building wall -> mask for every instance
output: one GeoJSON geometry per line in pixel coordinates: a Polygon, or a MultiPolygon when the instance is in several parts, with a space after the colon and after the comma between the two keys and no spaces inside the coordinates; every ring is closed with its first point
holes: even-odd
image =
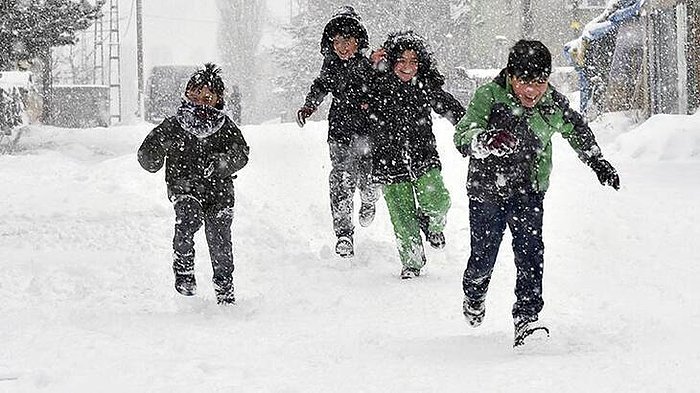
{"type": "MultiPolygon", "coordinates": [[[[522,0],[474,0],[475,10],[480,10],[475,13],[470,27],[469,38],[471,68],[496,68],[501,67],[506,63],[508,50],[514,42],[522,37],[522,0]]],[[[601,13],[602,8],[580,8],[576,6],[579,1],[569,0],[532,0],[533,32],[532,38],[540,40],[549,48],[553,55],[554,66],[568,66],[562,52],[565,43],[579,36],[582,28],[586,23],[601,13]]]]}

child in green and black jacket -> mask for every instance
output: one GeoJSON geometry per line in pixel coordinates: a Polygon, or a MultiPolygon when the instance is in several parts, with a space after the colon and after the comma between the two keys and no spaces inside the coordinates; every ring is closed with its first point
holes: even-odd
{"type": "Polygon", "coordinates": [[[512,312],[515,324],[515,345],[521,345],[527,336],[536,331],[549,331],[537,323],[538,315],[543,308],[542,285],[544,243],[542,237],[544,195],[549,185],[549,177],[552,167],[552,136],[557,133],[561,134],[576,152],[581,160],[593,169],[601,183],[619,189],[619,177],[612,165],[604,158],[591,130],[579,114],[570,107],[566,98],[549,85],[548,80],[551,70],[551,53],[541,42],[521,40],[517,42],[510,52],[507,67],[491,82],[477,89],[468,107],[466,115],[458,123],[454,137],[455,145],[462,154],[469,157],[467,189],[469,200],[469,217],[471,236],[471,253],[463,278],[464,303],[463,312],[470,325],[475,327],[481,324],[485,314],[485,298],[501,241],[507,225],[512,234],[517,278],[515,291],[516,299],[512,312]]]}
{"type": "Polygon", "coordinates": [[[446,244],[443,232],[446,221],[446,214],[450,206],[450,198],[441,175],[441,165],[432,128],[432,111],[436,112],[455,124],[464,114],[464,108],[452,95],[443,90],[444,78],[438,71],[422,37],[409,31],[391,34],[382,47],[385,59],[382,65],[385,70],[376,77],[371,90],[370,117],[372,123],[373,159],[373,170],[375,181],[383,186],[383,191],[393,225],[402,264],[401,277],[405,279],[418,276],[426,261],[421,235],[421,229],[431,246],[441,249],[446,244]]]}

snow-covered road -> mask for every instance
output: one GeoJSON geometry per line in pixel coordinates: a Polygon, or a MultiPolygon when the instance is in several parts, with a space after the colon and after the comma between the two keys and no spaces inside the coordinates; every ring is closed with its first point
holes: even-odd
{"type": "Polygon", "coordinates": [[[450,125],[441,119],[436,127],[446,182],[454,200],[446,232],[447,248],[438,252],[429,248],[426,274],[410,282],[398,279],[400,267],[386,208],[382,201],[372,227],[356,229],[356,256],[351,262],[335,257],[327,193],[328,161],[324,122],[311,123],[302,130],[288,123],[244,127],[244,133],[251,147],[251,161],[238,177],[234,238],[238,305],[226,309],[216,306],[210,281],[211,269],[203,235],[196,236],[198,297],[187,299],[174,294],[170,264],[173,212],[166,197],[162,171],[155,175],[142,171],[135,158],[136,149],[151,126],[147,124],[88,130],[34,128],[24,133],[18,153],[0,156],[0,392],[501,392],[623,392],[696,391],[700,385],[700,288],[700,210],[700,115],[653,118],[635,130],[620,130],[620,118],[594,124],[607,156],[619,169],[623,186],[619,193],[602,186],[560,138],[555,145],[553,182],[545,202],[545,309],[541,316],[551,328],[551,340],[544,346],[517,352],[511,348],[514,271],[508,234],[503,244],[488,296],[486,321],[478,330],[467,327],[461,314],[461,276],[470,250],[465,188],[466,162],[450,146],[450,125]]]}

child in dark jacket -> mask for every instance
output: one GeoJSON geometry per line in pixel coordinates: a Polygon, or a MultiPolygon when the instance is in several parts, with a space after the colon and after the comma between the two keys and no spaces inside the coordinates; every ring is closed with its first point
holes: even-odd
{"type": "Polygon", "coordinates": [[[138,152],[138,160],[142,167],[150,172],[157,172],[165,162],[168,197],[174,206],[176,218],[174,240],[173,269],[175,276],[175,288],[181,295],[192,296],[197,291],[194,271],[194,235],[204,223],[214,275],[213,280],[218,304],[231,304],[235,302],[233,279],[234,266],[232,248],[231,230],[234,202],[234,174],[248,163],[249,148],[241,132],[231,119],[224,114],[224,84],[215,65],[206,63],[205,68],[195,72],[186,86],[185,98],[174,117],[167,118],[147,135],[138,152]]]}
{"type": "Polygon", "coordinates": [[[371,150],[368,132],[366,104],[367,79],[374,73],[369,59],[363,55],[368,46],[367,33],[358,14],[349,6],[344,6],[325,26],[321,42],[321,49],[324,59],[320,74],[314,81],[306,98],[305,105],[297,112],[297,121],[300,127],[304,125],[307,118],[312,115],[328,93],[332,93],[333,99],[328,118],[329,123],[328,140],[332,168],[329,176],[330,202],[334,229],[337,239],[335,252],[342,257],[352,257],[354,253],[353,239],[354,229],[352,214],[354,206],[353,199],[356,188],[360,191],[361,205],[359,213],[359,222],[361,226],[367,226],[373,221],[375,210],[375,203],[378,198],[377,188],[371,183],[371,150]]]}
{"type": "Polygon", "coordinates": [[[426,261],[420,232],[422,231],[433,248],[442,248],[446,244],[443,232],[451,199],[441,177],[441,164],[436,147],[436,140],[432,130],[431,111],[435,111],[455,125],[465,112],[462,105],[450,94],[443,90],[444,78],[435,67],[435,63],[422,38],[410,31],[391,34],[382,47],[386,62],[378,68],[386,68],[374,81],[370,108],[372,123],[374,177],[376,182],[383,185],[383,191],[396,237],[400,259],[402,264],[401,278],[406,279],[418,276],[426,261]]]}
{"type": "Polygon", "coordinates": [[[471,254],[463,276],[463,313],[471,327],[479,327],[485,316],[485,300],[491,277],[506,227],[510,229],[517,276],[515,287],[516,301],[512,309],[514,324],[514,346],[520,346],[533,333],[549,334],[549,330],[539,322],[539,314],[543,308],[542,285],[544,262],[543,224],[544,200],[552,167],[552,136],[557,133],[566,139],[581,160],[595,172],[601,184],[619,189],[620,180],[616,170],[604,157],[593,133],[580,114],[570,107],[567,99],[549,84],[552,63],[550,50],[539,41],[520,40],[511,48],[507,65],[495,79],[477,89],[464,116],[457,125],[454,140],[456,148],[469,158],[467,189],[469,200],[469,219],[471,235],[471,254]]]}

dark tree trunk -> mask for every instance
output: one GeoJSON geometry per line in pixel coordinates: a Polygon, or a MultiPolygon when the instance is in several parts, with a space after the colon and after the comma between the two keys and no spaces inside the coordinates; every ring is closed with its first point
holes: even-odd
{"type": "Polygon", "coordinates": [[[43,109],[41,119],[42,124],[51,124],[53,117],[53,92],[52,69],[52,57],[50,48],[43,49],[39,56],[42,68],[42,88],[41,95],[43,103],[43,109]]]}

